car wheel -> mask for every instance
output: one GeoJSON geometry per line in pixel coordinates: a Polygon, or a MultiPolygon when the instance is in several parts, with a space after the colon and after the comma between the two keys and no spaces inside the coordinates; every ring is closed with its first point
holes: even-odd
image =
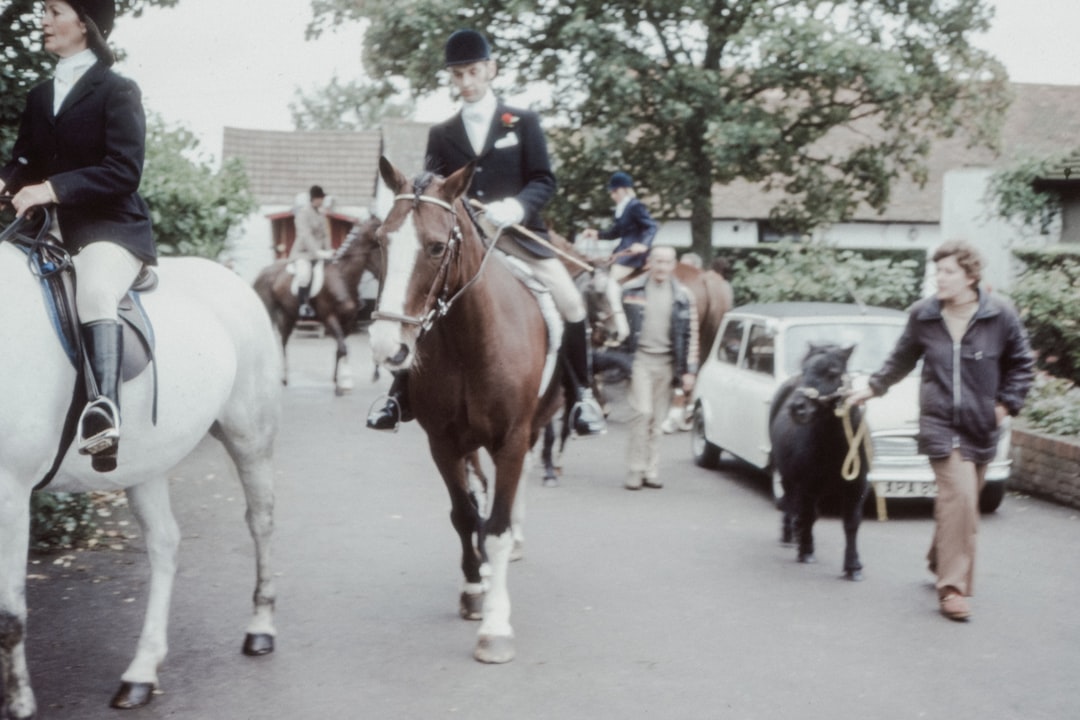
{"type": "Polygon", "coordinates": [[[691,446],[694,463],[698,466],[711,469],[718,468],[720,459],[721,448],[706,439],[704,414],[699,403],[694,410],[691,433],[691,446]]]}
{"type": "Polygon", "coordinates": [[[980,495],[979,502],[979,508],[981,513],[989,514],[994,512],[998,509],[1002,502],[1005,494],[1005,482],[992,482],[986,483],[980,495]]]}
{"type": "Polygon", "coordinates": [[[771,469],[771,486],[772,494],[775,506],[779,509],[783,509],[783,501],[785,493],[780,472],[775,469],[771,469]]]}

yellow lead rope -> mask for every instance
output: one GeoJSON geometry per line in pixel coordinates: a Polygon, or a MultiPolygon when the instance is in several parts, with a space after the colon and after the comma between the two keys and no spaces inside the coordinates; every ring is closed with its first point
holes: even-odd
{"type": "Polygon", "coordinates": [[[860,420],[858,430],[853,430],[850,415],[850,409],[845,403],[841,402],[835,411],[836,416],[841,418],[849,447],[842,466],[842,477],[847,481],[851,481],[857,478],[861,471],[861,459],[859,453],[859,446],[864,445],[868,464],[873,460],[873,449],[868,434],[868,430],[864,413],[860,420]]]}

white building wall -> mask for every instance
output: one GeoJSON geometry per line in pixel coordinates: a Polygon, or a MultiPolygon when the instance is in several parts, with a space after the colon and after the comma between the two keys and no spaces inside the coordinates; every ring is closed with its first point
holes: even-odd
{"type": "Polygon", "coordinates": [[[1052,228],[1050,234],[1040,235],[1036,229],[1024,229],[998,218],[988,198],[988,182],[994,170],[987,168],[964,168],[947,171],[944,177],[942,212],[942,240],[963,239],[975,244],[984,256],[984,284],[1007,293],[1020,267],[1011,252],[1015,248],[1045,246],[1060,234],[1059,228],[1052,228]]]}

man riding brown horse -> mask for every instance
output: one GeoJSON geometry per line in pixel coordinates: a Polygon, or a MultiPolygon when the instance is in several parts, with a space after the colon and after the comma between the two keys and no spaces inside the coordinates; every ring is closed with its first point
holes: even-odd
{"type": "MultiPolygon", "coordinates": [[[[526,263],[534,274],[548,289],[565,324],[563,346],[576,391],[576,402],[571,411],[575,433],[583,436],[604,432],[607,423],[589,388],[590,370],[586,308],[570,276],[549,245],[534,238],[546,238],[546,231],[539,214],[554,194],[556,182],[550,166],[546,143],[537,114],[501,105],[489,88],[498,70],[486,38],[474,30],[459,30],[451,35],[445,46],[445,64],[465,104],[462,110],[447,121],[430,129],[426,153],[430,170],[446,177],[474,162],[476,169],[468,191],[469,198],[484,204],[484,219],[501,230],[498,249],[526,263]],[[523,227],[528,233],[514,232],[514,226],[523,227]]],[[[376,430],[395,430],[399,421],[412,419],[404,391],[407,375],[398,372],[386,403],[370,412],[366,425],[376,430]]]]}

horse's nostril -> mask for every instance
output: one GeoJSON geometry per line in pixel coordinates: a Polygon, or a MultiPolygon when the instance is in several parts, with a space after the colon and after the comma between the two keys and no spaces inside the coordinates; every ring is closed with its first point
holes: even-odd
{"type": "Polygon", "coordinates": [[[404,344],[400,344],[397,354],[391,358],[391,363],[397,365],[404,363],[409,354],[409,348],[404,344]]]}

